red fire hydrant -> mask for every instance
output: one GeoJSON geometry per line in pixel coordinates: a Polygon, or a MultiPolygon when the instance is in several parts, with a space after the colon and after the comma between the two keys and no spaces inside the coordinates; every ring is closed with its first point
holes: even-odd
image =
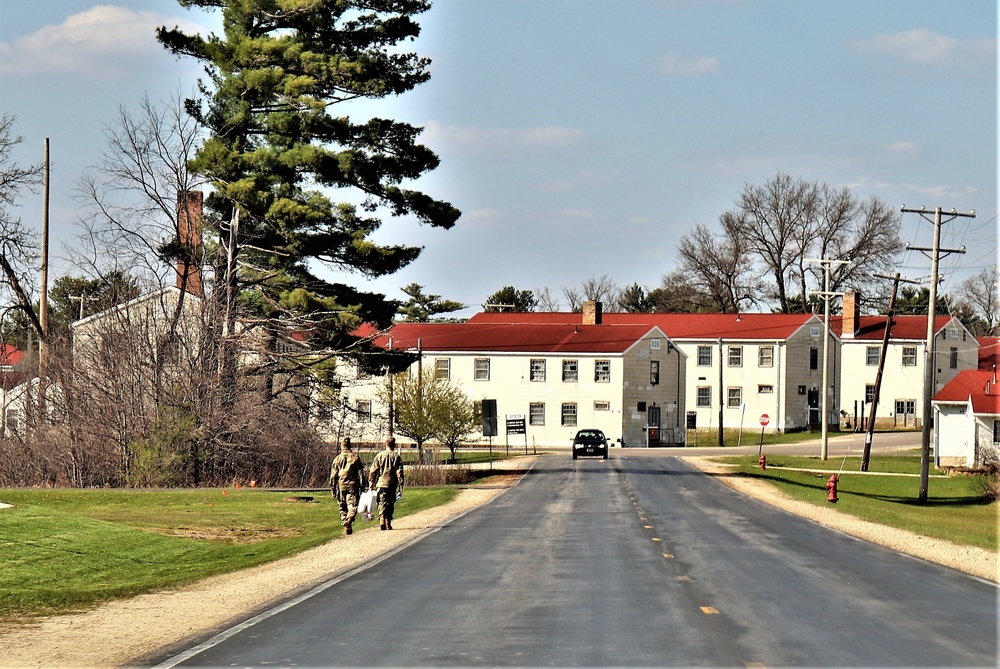
{"type": "Polygon", "coordinates": [[[766,470],[766,455],[762,454],[761,454],[759,458],[759,464],[761,471],[766,470]]]}
{"type": "Polygon", "coordinates": [[[838,478],[836,474],[832,474],[826,485],[828,492],[828,501],[834,503],[838,502],[837,491],[838,478]]]}

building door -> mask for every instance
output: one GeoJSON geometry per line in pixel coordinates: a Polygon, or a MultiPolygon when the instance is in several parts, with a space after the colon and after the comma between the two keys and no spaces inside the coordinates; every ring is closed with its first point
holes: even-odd
{"type": "Polygon", "coordinates": [[[820,428],[820,398],[818,390],[813,389],[808,391],[807,399],[809,416],[808,420],[810,430],[814,430],[820,428]]]}
{"type": "Polygon", "coordinates": [[[647,410],[647,445],[653,445],[661,443],[660,427],[661,415],[660,407],[656,406],[650,406],[647,410]]]}
{"type": "Polygon", "coordinates": [[[916,400],[899,399],[895,401],[895,425],[898,427],[916,427],[915,414],[916,400]]]}

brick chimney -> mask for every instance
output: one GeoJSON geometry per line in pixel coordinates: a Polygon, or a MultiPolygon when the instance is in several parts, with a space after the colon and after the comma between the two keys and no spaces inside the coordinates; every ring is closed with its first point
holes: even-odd
{"type": "Polygon", "coordinates": [[[178,258],[176,286],[192,295],[199,297],[203,295],[202,278],[200,264],[202,245],[203,211],[203,194],[199,191],[181,191],[177,197],[177,224],[178,238],[182,248],[180,257],[178,258]]]}
{"type": "Polygon", "coordinates": [[[583,302],[582,311],[582,323],[585,325],[598,325],[602,324],[602,303],[598,301],[588,300],[583,302]]]}
{"type": "Polygon", "coordinates": [[[845,292],[843,298],[842,338],[853,338],[856,334],[860,326],[860,302],[859,295],[852,289],[845,292]]]}

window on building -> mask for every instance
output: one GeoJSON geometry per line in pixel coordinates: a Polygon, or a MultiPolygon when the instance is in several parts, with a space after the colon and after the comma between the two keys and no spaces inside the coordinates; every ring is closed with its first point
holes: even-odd
{"type": "Polygon", "coordinates": [[[875,392],[875,388],[874,384],[866,384],[865,391],[865,403],[869,404],[873,403],[874,399],[875,392]]]}
{"type": "Polygon", "coordinates": [[[661,345],[661,341],[657,338],[652,338],[654,339],[650,339],[650,349],[653,350],[659,350],[661,345]]]}
{"type": "Polygon", "coordinates": [[[758,394],[773,394],[774,390],[774,386],[770,384],[762,384],[758,386],[758,394]]]}
{"type": "Polygon", "coordinates": [[[758,367],[768,368],[773,367],[774,346],[761,346],[758,351],[758,367]]]}
{"type": "Polygon", "coordinates": [[[572,359],[567,359],[562,361],[562,382],[572,382],[574,383],[578,381],[578,360],[572,359]]]}
{"type": "Polygon", "coordinates": [[[650,384],[655,386],[659,384],[660,372],[660,365],[659,361],[652,360],[654,361],[650,361],[650,384]]]}
{"type": "Polygon", "coordinates": [[[546,379],[546,361],[543,359],[530,359],[530,381],[535,382],[544,382],[546,379]]]}
{"type": "Polygon", "coordinates": [[[356,379],[369,379],[372,375],[360,362],[355,365],[356,375],[356,379]]]}
{"type": "Polygon", "coordinates": [[[818,370],[818,349],[814,347],[810,349],[810,370],[818,370]]]}
{"type": "Polygon", "coordinates": [[[356,404],[357,422],[364,423],[370,423],[372,420],[372,402],[369,400],[357,400],[356,404]]]}
{"type": "Polygon", "coordinates": [[[577,426],[577,403],[563,403],[561,410],[561,426],[577,426]]]}
{"type": "Polygon", "coordinates": [[[917,366],[917,347],[913,346],[904,346],[902,349],[902,366],[917,366]]]}
{"type": "Polygon", "coordinates": [[[993,419],[993,444],[1000,444],[1000,419],[993,419]]]}
{"type": "Polygon", "coordinates": [[[711,397],[712,391],[711,387],[703,386],[697,387],[696,406],[700,408],[711,407],[711,397]]]}
{"type": "Polygon", "coordinates": [[[742,387],[729,387],[727,390],[727,408],[740,408],[742,401],[742,387]]]}
{"type": "Polygon", "coordinates": [[[820,328],[817,326],[812,326],[810,330],[810,333],[811,337],[816,338],[820,336],[820,328]]]}
{"type": "Polygon", "coordinates": [[[957,369],[958,365],[958,347],[951,347],[949,353],[949,365],[951,369],[957,369]]]}
{"type": "Polygon", "coordinates": [[[713,357],[712,346],[698,346],[697,351],[697,362],[698,366],[711,366],[713,357]]]}
{"type": "Polygon", "coordinates": [[[878,366],[879,362],[881,346],[866,346],[866,366],[878,366]]]}
{"type": "Polygon", "coordinates": [[[529,425],[544,426],[545,424],[545,404],[541,402],[532,402],[529,406],[529,425]]]}
{"type": "Polygon", "coordinates": [[[490,358],[476,358],[474,362],[474,377],[476,381],[490,381],[490,358]]]}
{"type": "Polygon", "coordinates": [[[742,367],[743,359],[743,346],[728,346],[728,367],[742,367]]]}
{"type": "Polygon", "coordinates": [[[435,358],[435,378],[441,380],[450,380],[450,358],[435,358]]]}
{"type": "Polygon", "coordinates": [[[610,411],[610,401],[603,401],[595,400],[594,405],[594,411],[610,411]]]}
{"type": "Polygon", "coordinates": [[[595,360],[595,373],[594,378],[595,382],[604,383],[610,382],[610,360],[595,360]]]}

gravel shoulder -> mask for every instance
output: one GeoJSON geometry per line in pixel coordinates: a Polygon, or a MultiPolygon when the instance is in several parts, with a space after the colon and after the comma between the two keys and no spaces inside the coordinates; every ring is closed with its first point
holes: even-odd
{"type": "Polygon", "coordinates": [[[960,545],[859,519],[837,511],[834,505],[819,506],[793,499],[770,484],[745,477],[727,476],[731,468],[707,458],[684,457],[683,460],[702,471],[714,476],[731,488],[789,512],[809,519],[836,530],[906,554],[953,568],[989,581],[1000,582],[998,570],[998,551],[960,545]]]}
{"type": "MultiPolygon", "coordinates": [[[[175,647],[249,617],[275,603],[356,569],[444,526],[462,514],[492,501],[520,477],[510,476],[500,485],[464,489],[448,504],[395,520],[392,533],[368,529],[279,561],[248,570],[209,578],[182,589],[152,593],[109,603],[85,612],[46,618],[29,625],[0,630],[0,667],[122,667],[148,656],[175,647]]],[[[997,552],[965,547],[851,518],[835,510],[792,500],[764,482],[726,476],[726,467],[707,459],[684,457],[687,462],[742,493],[860,538],[997,582],[997,552]]],[[[521,467],[529,468],[533,461],[520,460],[521,467]]]]}

